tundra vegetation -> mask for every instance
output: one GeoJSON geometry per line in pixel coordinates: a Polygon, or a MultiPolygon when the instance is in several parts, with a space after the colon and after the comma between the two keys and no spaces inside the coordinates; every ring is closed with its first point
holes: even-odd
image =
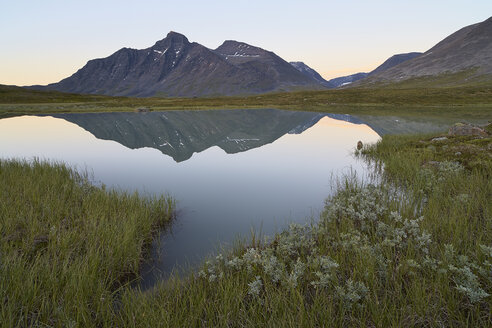
{"type": "Polygon", "coordinates": [[[171,219],[172,203],[169,199],[148,199],[91,186],[86,178],[60,165],[6,161],[0,162],[1,203],[0,282],[1,321],[5,326],[162,327],[278,327],[326,326],[413,327],[417,326],[474,327],[489,327],[492,320],[492,178],[492,138],[489,124],[488,136],[385,136],[375,145],[364,146],[356,155],[372,164],[381,177],[376,184],[365,183],[350,177],[340,180],[337,192],[328,199],[319,219],[303,226],[296,224],[266,240],[253,235],[249,242],[238,241],[232,248],[209,259],[195,272],[187,276],[169,278],[146,292],[130,286],[153,230],[171,219]]]}
{"type": "Polygon", "coordinates": [[[143,326],[151,322],[163,326],[214,326],[225,327],[248,326],[288,327],[311,326],[315,327],[328,326],[411,327],[419,326],[460,327],[488,327],[491,321],[492,265],[492,178],[492,138],[467,136],[441,137],[421,136],[385,136],[378,144],[363,148],[358,154],[383,170],[379,184],[365,184],[351,178],[343,180],[334,196],[327,200],[325,209],[318,221],[303,226],[294,224],[268,241],[262,243],[254,237],[250,244],[238,245],[231,252],[218,255],[206,261],[198,273],[185,279],[171,280],[146,293],[130,291],[122,295],[122,325],[143,326]]]}
{"type": "Polygon", "coordinates": [[[36,114],[71,113],[122,111],[134,112],[143,107],[154,111],[161,110],[189,110],[251,108],[268,108],[362,115],[379,115],[409,117],[445,117],[455,120],[481,121],[489,119],[492,114],[492,88],[490,84],[461,86],[438,87],[427,85],[404,83],[384,87],[335,89],[320,91],[303,91],[243,96],[192,98],[137,98],[71,94],[52,91],[36,91],[18,87],[0,86],[0,117],[36,114]]]}
{"type": "Polygon", "coordinates": [[[117,308],[118,293],[135,279],[141,262],[154,234],[172,219],[174,204],[172,199],[164,197],[154,198],[114,191],[92,185],[87,177],[61,164],[41,162],[35,160],[31,162],[6,160],[0,161],[0,327],[86,327],[111,325],[117,308]]]}

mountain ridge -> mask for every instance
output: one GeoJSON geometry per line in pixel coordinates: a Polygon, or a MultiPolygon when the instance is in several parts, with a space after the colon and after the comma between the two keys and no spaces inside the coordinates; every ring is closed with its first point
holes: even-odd
{"type": "Polygon", "coordinates": [[[328,88],[332,88],[336,87],[336,85],[326,80],[316,71],[301,61],[297,61],[293,62],[288,62],[293,66],[299,71],[308,76],[309,76],[317,81],[321,84],[328,88]]]}
{"type": "Polygon", "coordinates": [[[456,77],[456,83],[460,80],[465,81],[482,76],[488,76],[492,75],[492,16],[485,21],[464,27],[451,34],[439,42],[421,55],[402,63],[382,72],[375,74],[362,83],[360,85],[375,83],[389,83],[400,82],[417,78],[437,78],[445,74],[467,73],[460,77],[456,77]]]}
{"type": "Polygon", "coordinates": [[[153,46],[143,49],[122,48],[107,57],[89,60],[86,65],[69,77],[46,86],[30,86],[37,90],[51,90],[72,93],[117,96],[146,97],[195,97],[251,95],[273,92],[283,92],[303,90],[322,90],[329,88],[348,86],[366,86],[401,82],[413,79],[424,78],[420,85],[438,85],[453,84],[456,79],[463,85],[471,81],[491,81],[492,69],[492,17],[484,21],[464,27],[448,36],[424,53],[413,52],[393,55],[372,71],[367,73],[359,73],[335,78],[327,81],[317,72],[302,62],[287,62],[273,52],[239,41],[227,40],[214,50],[195,42],[191,42],[182,34],[172,31],[163,39],[156,42],[153,46]]]}
{"type": "Polygon", "coordinates": [[[86,65],[71,76],[60,81],[46,86],[33,86],[33,88],[85,94],[100,94],[104,95],[145,97],[156,96],[174,96],[178,97],[253,94],[277,91],[288,91],[300,89],[319,90],[324,88],[321,84],[299,72],[288,63],[272,52],[237,41],[228,40],[215,50],[210,49],[196,42],[191,42],[182,34],[172,31],[164,39],[157,41],[152,47],[141,49],[123,48],[107,57],[89,60],[86,65]]]}
{"type": "Polygon", "coordinates": [[[369,72],[364,72],[356,73],[351,75],[339,77],[329,80],[330,83],[340,87],[351,84],[372,75],[380,73],[404,62],[419,56],[423,53],[417,52],[411,52],[409,53],[404,53],[396,54],[392,56],[387,59],[381,64],[373,70],[369,72]]]}

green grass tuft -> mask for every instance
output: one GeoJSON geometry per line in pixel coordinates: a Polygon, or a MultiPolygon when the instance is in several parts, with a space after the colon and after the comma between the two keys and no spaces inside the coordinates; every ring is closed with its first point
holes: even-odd
{"type": "Polygon", "coordinates": [[[59,327],[98,327],[110,325],[114,318],[118,296],[138,274],[139,266],[152,239],[157,230],[170,222],[173,209],[173,201],[167,198],[147,198],[136,194],[129,194],[92,186],[87,177],[63,165],[34,161],[30,163],[0,160],[0,320],[2,327],[54,326],[59,327]]]}

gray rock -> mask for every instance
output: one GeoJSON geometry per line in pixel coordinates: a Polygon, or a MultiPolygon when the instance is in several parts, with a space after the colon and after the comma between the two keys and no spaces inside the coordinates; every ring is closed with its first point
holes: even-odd
{"type": "Polygon", "coordinates": [[[454,136],[483,136],[483,137],[487,136],[487,132],[483,129],[477,126],[471,124],[465,123],[455,123],[449,130],[448,134],[454,136]]]}
{"type": "Polygon", "coordinates": [[[431,150],[429,151],[435,152],[436,151],[436,147],[432,145],[428,145],[426,149],[431,150]]]}

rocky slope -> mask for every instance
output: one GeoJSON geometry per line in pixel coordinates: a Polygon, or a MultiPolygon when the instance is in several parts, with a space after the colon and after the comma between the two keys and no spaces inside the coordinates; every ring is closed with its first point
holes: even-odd
{"type": "Polygon", "coordinates": [[[410,60],[419,56],[423,54],[420,52],[409,52],[411,53],[396,54],[386,60],[385,62],[369,73],[369,75],[372,75],[380,73],[389,69],[406,61],[410,60]]]}
{"type": "Polygon", "coordinates": [[[299,71],[307,76],[308,76],[317,81],[324,86],[328,88],[332,88],[336,87],[336,85],[326,80],[316,71],[307,65],[303,62],[291,62],[289,63],[299,71]]]}
{"type": "Polygon", "coordinates": [[[384,71],[376,74],[367,79],[366,83],[381,82],[394,82],[407,80],[420,77],[437,78],[447,74],[458,74],[462,73],[462,76],[456,76],[457,80],[462,79],[464,80],[474,78],[490,78],[492,71],[492,17],[483,22],[465,27],[452,34],[418,57],[411,59],[384,71]]]}
{"type": "Polygon", "coordinates": [[[412,52],[410,53],[396,54],[389,58],[375,69],[368,73],[358,73],[329,80],[328,82],[337,87],[345,86],[363,79],[367,77],[387,70],[406,61],[414,58],[422,54],[418,52],[412,52]]]}

